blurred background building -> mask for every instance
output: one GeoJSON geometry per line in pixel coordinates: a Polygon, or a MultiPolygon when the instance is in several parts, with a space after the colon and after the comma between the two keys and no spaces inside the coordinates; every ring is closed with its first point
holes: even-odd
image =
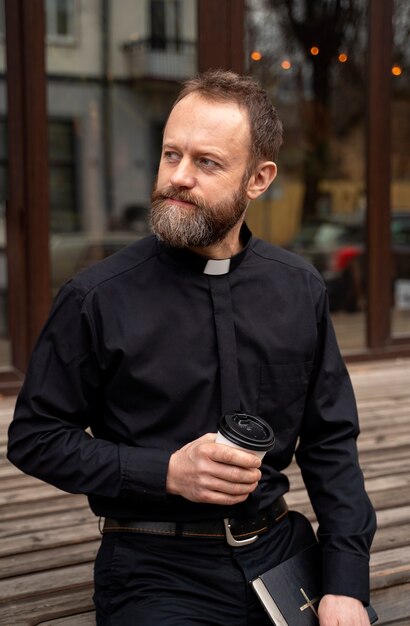
{"type": "Polygon", "coordinates": [[[279,177],[265,196],[249,208],[248,222],[255,235],[299,252],[319,268],[328,287],[333,318],[341,347],[347,358],[386,356],[410,353],[410,109],[409,47],[410,7],[407,0],[314,0],[64,0],[0,0],[0,367],[0,385],[5,391],[18,387],[36,336],[59,286],[74,273],[148,232],[147,217],[151,190],[159,160],[164,121],[182,81],[209,67],[222,67],[253,75],[267,90],[285,125],[285,141],[279,160],[279,177]]]}

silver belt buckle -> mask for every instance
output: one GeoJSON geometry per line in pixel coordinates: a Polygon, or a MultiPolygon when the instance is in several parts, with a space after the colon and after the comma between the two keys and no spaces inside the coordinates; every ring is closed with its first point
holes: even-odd
{"type": "Polygon", "coordinates": [[[258,535],[251,536],[251,537],[240,540],[235,539],[231,532],[229,518],[224,518],[224,523],[226,539],[228,544],[233,547],[242,547],[254,543],[258,539],[258,535]]]}

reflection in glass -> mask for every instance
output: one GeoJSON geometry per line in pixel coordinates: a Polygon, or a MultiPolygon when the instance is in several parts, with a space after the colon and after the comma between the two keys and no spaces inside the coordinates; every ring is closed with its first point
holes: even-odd
{"type": "Polygon", "coordinates": [[[394,50],[392,70],[392,176],[391,197],[392,217],[391,240],[393,272],[392,283],[392,326],[393,334],[397,337],[410,335],[410,157],[408,148],[410,143],[410,84],[409,71],[410,50],[408,44],[410,17],[410,6],[407,0],[396,0],[393,25],[394,29],[394,50]]]}
{"type": "Polygon", "coordinates": [[[60,40],[60,42],[68,42],[72,41],[75,35],[74,28],[75,4],[76,0],[46,0],[45,8],[46,10],[46,31],[48,39],[60,40]]]}
{"type": "Polygon", "coordinates": [[[48,81],[50,198],[52,285],[53,297],[61,285],[79,270],[143,236],[148,232],[147,218],[152,186],[161,150],[163,125],[182,80],[196,74],[196,3],[191,0],[123,0],[119,3],[107,2],[79,2],[75,0],[48,0],[45,4],[47,19],[46,53],[48,81]]]}
{"type": "Polygon", "coordinates": [[[48,126],[49,148],[50,203],[51,219],[51,232],[70,232],[79,230],[80,226],[78,208],[75,195],[76,184],[75,175],[74,125],[72,120],[50,120],[48,126]]]}
{"type": "Polygon", "coordinates": [[[8,302],[7,293],[8,292],[7,285],[7,254],[6,231],[6,209],[7,187],[7,124],[4,118],[0,122],[0,366],[8,363],[9,359],[8,320],[8,313],[7,306],[8,302]]]}
{"type": "Polygon", "coordinates": [[[165,50],[168,46],[177,47],[179,42],[180,20],[180,0],[150,0],[151,32],[151,44],[153,49],[160,49],[165,50]]]}
{"type": "Polygon", "coordinates": [[[4,1],[0,2],[0,368],[9,365],[11,361],[11,348],[9,334],[8,311],[8,287],[7,264],[7,248],[6,215],[7,186],[8,170],[7,127],[7,108],[6,73],[5,32],[5,26],[4,1]]]}
{"type": "Polygon", "coordinates": [[[340,344],[343,349],[364,348],[364,311],[366,304],[365,247],[364,240],[365,208],[365,169],[364,146],[366,26],[367,2],[327,0],[249,0],[248,13],[249,70],[268,91],[284,123],[285,141],[280,154],[278,178],[265,198],[251,206],[248,220],[255,233],[277,244],[291,248],[317,266],[327,284],[332,312],[340,344]]]}

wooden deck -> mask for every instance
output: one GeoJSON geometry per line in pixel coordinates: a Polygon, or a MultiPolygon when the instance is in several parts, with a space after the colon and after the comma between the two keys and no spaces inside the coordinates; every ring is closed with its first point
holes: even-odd
{"type": "MultiPolygon", "coordinates": [[[[13,408],[13,398],[0,398],[0,626],[90,626],[95,623],[92,599],[92,568],[99,541],[98,522],[89,511],[85,497],[69,495],[20,473],[5,458],[6,432],[13,408]]],[[[371,561],[372,602],[380,616],[380,625],[410,626],[410,360],[354,364],[350,369],[359,405],[362,433],[358,443],[368,491],[378,513],[379,529],[375,539],[371,561]]],[[[288,499],[289,504],[312,517],[311,509],[301,483],[297,468],[293,466],[288,470],[293,489],[288,499]]]]}

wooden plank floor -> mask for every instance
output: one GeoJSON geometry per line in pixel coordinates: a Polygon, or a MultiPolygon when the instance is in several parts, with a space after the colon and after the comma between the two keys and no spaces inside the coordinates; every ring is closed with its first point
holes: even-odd
{"type": "MultiPolygon", "coordinates": [[[[98,523],[88,509],[85,497],[65,494],[52,487],[24,475],[8,463],[5,457],[6,433],[13,409],[13,399],[0,397],[0,626],[90,626],[95,623],[92,599],[92,568],[99,541],[98,523]]],[[[379,527],[374,543],[371,560],[372,601],[380,617],[380,625],[410,626],[410,359],[350,365],[350,370],[358,401],[362,431],[359,441],[360,456],[368,491],[377,510],[379,527]]],[[[297,468],[293,464],[288,473],[293,487],[287,501],[314,520],[297,468]]]]}

